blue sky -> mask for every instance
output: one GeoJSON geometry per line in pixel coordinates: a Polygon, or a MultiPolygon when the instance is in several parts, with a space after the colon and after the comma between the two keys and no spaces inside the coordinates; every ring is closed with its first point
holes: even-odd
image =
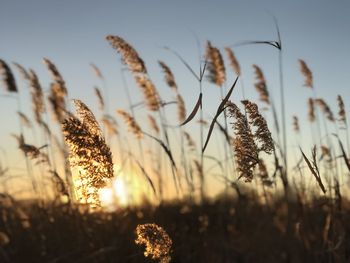
{"type": "MultiPolygon", "coordinates": [[[[36,69],[43,86],[47,89],[50,80],[42,61],[42,57],[48,57],[55,63],[66,80],[71,98],[81,99],[94,109],[96,104],[92,86],[101,84],[91,72],[90,63],[95,63],[105,75],[110,93],[111,109],[127,107],[127,103],[122,84],[120,72],[121,66],[119,57],[106,41],[105,36],[109,34],[119,35],[132,44],[146,63],[150,75],[164,98],[171,99],[171,92],[165,84],[156,60],[163,60],[170,66],[174,73],[188,110],[192,107],[198,95],[198,85],[181,63],[161,47],[169,46],[177,51],[196,69],[198,68],[198,52],[194,32],[201,42],[203,51],[206,40],[211,40],[213,45],[221,48],[245,40],[275,40],[276,34],[271,13],[277,17],[281,31],[284,48],[284,65],[287,115],[295,114],[300,117],[302,129],[306,118],[306,100],[312,93],[304,86],[297,61],[300,57],[306,61],[313,72],[315,87],[319,96],[325,98],[335,112],[337,111],[335,98],[337,94],[342,94],[346,105],[350,105],[349,79],[350,59],[350,2],[346,0],[270,1],[181,1],[148,0],[144,1],[70,1],[36,0],[30,1],[0,0],[0,57],[8,62],[17,62],[28,68],[36,69]]],[[[262,67],[272,94],[278,102],[278,52],[269,46],[245,46],[234,48],[235,53],[241,64],[247,97],[254,100],[258,98],[253,85],[254,79],[252,64],[257,64],[262,67]]],[[[12,115],[16,110],[15,102],[1,97],[1,117],[7,125],[0,128],[0,136],[4,148],[17,150],[12,139],[7,140],[8,134],[17,130],[17,124],[12,115]]],[[[204,86],[204,109],[208,116],[213,115],[220,100],[218,88],[206,82],[204,86]]],[[[140,101],[142,97],[130,76],[127,77],[134,102],[140,101]]],[[[24,111],[30,109],[29,100],[25,93],[27,92],[16,71],[17,82],[24,91],[22,98],[24,111]]],[[[227,62],[228,87],[233,80],[234,76],[227,62]]],[[[232,97],[236,102],[242,97],[238,88],[232,97]]],[[[286,123],[291,124],[291,116],[286,123]]]]}

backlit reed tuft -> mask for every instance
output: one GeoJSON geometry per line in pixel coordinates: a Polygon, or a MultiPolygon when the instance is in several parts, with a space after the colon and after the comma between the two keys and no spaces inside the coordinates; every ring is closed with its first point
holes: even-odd
{"type": "Polygon", "coordinates": [[[236,75],[239,76],[241,75],[241,70],[240,65],[234,53],[231,48],[226,47],[225,50],[229,59],[230,63],[231,66],[236,75]]]}
{"type": "Polygon", "coordinates": [[[145,245],[145,251],[144,253],[145,257],[150,257],[155,260],[159,260],[160,263],[166,263],[170,262],[171,258],[170,254],[172,245],[172,241],[166,231],[161,227],[155,224],[142,224],[137,226],[136,231],[136,236],[135,243],[139,245],[145,245]]]}
{"type": "Polygon", "coordinates": [[[333,113],[328,105],[323,99],[319,98],[317,98],[316,100],[315,98],[315,103],[318,105],[323,113],[329,121],[334,122],[335,120],[333,113]]]}
{"type": "Polygon", "coordinates": [[[224,62],[220,52],[218,48],[212,46],[210,41],[207,42],[206,53],[207,67],[208,77],[209,81],[221,87],[224,83],[226,79],[226,75],[224,62]]]}
{"type": "Polygon", "coordinates": [[[299,58],[300,70],[302,74],[303,74],[305,78],[304,82],[304,86],[311,88],[313,88],[313,78],[312,73],[308,66],[307,65],[304,60],[300,59],[299,58]]]}
{"type": "Polygon", "coordinates": [[[253,134],[255,138],[259,143],[260,144],[259,151],[263,151],[269,154],[271,154],[274,150],[274,143],[272,138],[271,133],[267,125],[267,123],[265,119],[260,113],[257,104],[254,103],[248,100],[243,100],[242,103],[244,105],[249,117],[249,124],[255,128],[254,130],[255,130],[253,134]]]}
{"type": "Polygon", "coordinates": [[[298,117],[294,115],[293,117],[292,115],[293,121],[292,120],[293,130],[297,133],[301,132],[300,131],[299,121],[298,117]]]}
{"type": "Polygon", "coordinates": [[[16,82],[13,74],[10,68],[5,61],[0,59],[0,76],[1,76],[6,90],[9,92],[15,93],[18,92],[16,82]]]}
{"type": "Polygon", "coordinates": [[[316,118],[315,114],[315,110],[314,101],[312,98],[309,98],[308,101],[308,118],[310,122],[314,122],[316,118]]]}
{"type": "Polygon", "coordinates": [[[138,125],[136,121],[131,115],[124,111],[120,109],[116,111],[123,119],[127,125],[129,129],[129,131],[133,133],[136,137],[137,139],[141,139],[143,138],[143,134],[141,129],[139,125],[138,125]]]}
{"type": "Polygon", "coordinates": [[[150,79],[145,76],[141,75],[143,76],[135,76],[135,79],[143,94],[146,105],[150,111],[158,111],[160,107],[160,100],[159,95],[154,85],[150,79]]]}
{"type": "Polygon", "coordinates": [[[128,43],[122,38],[118,36],[108,35],[106,38],[109,42],[113,48],[117,50],[117,52],[121,54],[123,62],[127,65],[130,71],[134,73],[147,73],[147,71],[144,62],[139,56],[135,49],[128,43]]]}
{"type": "Polygon", "coordinates": [[[29,76],[29,81],[31,97],[33,110],[35,117],[36,123],[40,123],[44,120],[42,120],[42,115],[45,111],[45,108],[43,91],[38,78],[36,74],[33,70],[30,69],[28,74],[29,76]]]}
{"type": "Polygon", "coordinates": [[[70,152],[69,158],[71,166],[79,168],[79,181],[76,185],[78,192],[78,196],[81,201],[94,205],[99,205],[100,203],[98,193],[99,189],[103,188],[106,184],[106,180],[113,177],[113,169],[112,154],[103,137],[99,126],[93,114],[85,104],[79,100],[74,100],[78,117],[71,115],[62,124],[62,128],[66,144],[69,146],[70,152]]]}
{"type": "Polygon", "coordinates": [[[338,120],[346,125],[347,122],[346,117],[346,113],[345,106],[343,101],[342,96],[338,95],[337,97],[338,107],[339,108],[338,113],[338,120]]]}
{"type": "Polygon", "coordinates": [[[157,122],[153,116],[149,115],[146,116],[148,116],[149,124],[153,131],[157,134],[161,133],[160,132],[159,126],[158,126],[157,122]]]}
{"type": "Polygon", "coordinates": [[[264,102],[269,105],[270,103],[269,93],[267,87],[265,78],[263,73],[260,67],[254,64],[253,66],[256,80],[256,83],[254,84],[257,91],[258,92],[260,101],[264,102]]]}
{"type": "Polygon", "coordinates": [[[162,61],[158,61],[158,62],[164,73],[165,79],[169,87],[173,89],[175,91],[177,91],[177,86],[174,75],[173,74],[169,67],[163,62],[162,61]]]}
{"type": "Polygon", "coordinates": [[[245,116],[235,104],[231,102],[227,102],[228,114],[229,117],[233,118],[232,126],[234,130],[235,136],[233,140],[233,145],[235,154],[235,158],[237,163],[237,169],[239,173],[239,178],[244,178],[248,182],[252,181],[253,177],[253,170],[255,166],[258,162],[258,148],[254,140],[252,132],[248,124],[248,121],[245,116]]]}

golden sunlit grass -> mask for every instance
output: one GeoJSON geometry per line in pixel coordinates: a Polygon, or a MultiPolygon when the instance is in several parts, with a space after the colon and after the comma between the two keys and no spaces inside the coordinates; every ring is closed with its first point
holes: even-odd
{"type": "Polygon", "coordinates": [[[204,60],[196,71],[180,54],[169,48],[165,48],[179,60],[198,82],[198,102],[191,102],[192,110],[187,113],[185,102],[173,72],[165,62],[160,61],[159,65],[172,94],[171,98],[161,97],[144,61],[133,47],[121,37],[110,35],[105,38],[118,53],[143,97],[142,103],[131,97],[125,80],[124,86],[128,101],[127,109],[110,109],[114,105],[109,103],[108,90],[103,74],[95,64],[90,65],[103,88],[94,87],[99,112],[78,99],[69,100],[66,83],[55,64],[47,58],[43,60],[52,78],[48,91],[43,89],[35,72],[15,64],[21,76],[29,86],[35,124],[22,108],[15,76],[7,63],[0,59],[0,71],[6,91],[12,94],[17,101],[17,114],[20,130],[13,135],[25,160],[25,175],[18,176],[30,182],[32,200],[17,201],[14,183],[10,188],[8,182],[15,178],[4,162],[0,162],[0,177],[4,178],[0,198],[0,262],[21,262],[25,259],[41,262],[141,262],[148,260],[163,262],[243,262],[348,262],[350,253],[348,243],[350,230],[347,176],[350,171],[349,153],[350,149],[345,105],[341,95],[336,97],[339,109],[336,115],[325,100],[316,96],[314,82],[315,77],[304,60],[299,60],[304,85],[312,91],[309,98],[305,98],[305,110],[312,135],[312,145],[300,145],[301,128],[298,115],[287,117],[285,111],[282,63],[282,45],[276,21],[278,41],[250,41],[243,44],[266,44],[274,47],[279,55],[280,102],[281,108],[277,108],[262,69],[253,64],[256,79],[254,84],[259,96],[259,102],[235,96],[236,85],[241,84],[243,94],[246,87],[239,81],[242,70],[232,49],[225,48],[233,73],[227,69],[220,49],[207,40],[204,60]],[[204,85],[214,85],[220,93],[216,111],[205,119],[204,85]],[[213,182],[220,183],[222,194],[211,200],[213,182]],[[293,124],[294,134],[287,143],[286,124],[289,120],[293,124]],[[167,109],[176,103],[177,117],[172,116],[167,109]],[[213,145],[218,149],[210,153],[208,145],[213,145]],[[28,134],[42,134],[35,140],[28,134]],[[230,73],[235,81],[227,83],[230,73]],[[70,101],[74,105],[75,113],[71,112],[70,101]],[[296,155],[295,160],[287,156],[296,155]],[[228,83],[231,89],[224,89],[228,83]]]}

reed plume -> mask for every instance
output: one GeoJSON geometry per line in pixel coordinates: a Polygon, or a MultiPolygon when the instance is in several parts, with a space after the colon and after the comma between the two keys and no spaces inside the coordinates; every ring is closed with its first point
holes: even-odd
{"type": "Polygon", "coordinates": [[[307,65],[304,60],[300,59],[299,58],[300,70],[301,72],[304,76],[305,77],[304,84],[305,87],[313,88],[313,78],[312,73],[308,66],[307,65]]]}
{"type": "Polygon", "coordinates": [[[323,99],[319,98],[317,98],[316,100],[315,98],[315,103],[319,106],[321,110],[329,121],[334,122],[335,120],[333,113],[328,105],[323,99]]]}
{"type": "Polygon", "coordinates": [[[91,63],[90,64],[90,65],[95,75],[99,78],[103,80],[104,80],[104,77],[100,70],[95,64],[91,63]]]}
{"type": "Polygon", "coordinates": [[[170,253],[171,251],[172,241],[166,231],[161,227],[155,224],[142,224],[137,226],[136,231],[136,235],[137,237],[135,241],[136,244],[145,246],[145,251],[144,253],[145,257],[150,257],[155,260],[159,260],[160,263],[166,263],[170,262],[171,258],[170,253]]]}
{"type": "Polygon", "coordinates": [[[7,91],[12,93],[16,93],[18,92],[16,82],[13,74],[10,68],[5,61],[0,59],[0,74],[3,80],[4,85],[7,91]]]}
{"type": "Polygon", "coordinates": [[[272,138],[271,133],[267,125],[267,123],[265,119],[260,113],[257,104],[254,103],[248,100],[243,100],[242,103],[244,105],[249,117],[249,124],[251,124],[251,126],[255,127],[255,130],[253,134],[255,138],[260,144],[259,151],[263,151],[269,154],[271,154],[274,150],[274,143],[272,138]]]}
{"type": "Polygon", "coordinates": [[[338,95],[337,97],[338,107],[339,108],[338,113],[338,118],[339,122],[343,123],[343,124],[347,125],[347,121],[346,114],[345,106],[343,101],[342,96],[338,95]]]}
{"type": "Polygon", "coordinates": [[[48,99],[51,105],[51,107],[53,111],[55,119],[60,123],[62,123],[66,116],[66,104],[65,100],[66,92],[64,91],[64,87],[63,87],[58,83],[51,83],[50,89],[50,93],[48,97],[48,99]]]}
{"type": "Polygon", "coordinates": [[[24,126],[28,128],[32,128],[32,124],[28,117],[23,113],[18,111],[17,114],[19,115],[20,121],[22,124],[24,126]]]}
{"type": "Polygon", "coordinates": [[[120,109],[116,111],[118,112],[117,113],[123,118],[129,129],[136,137],[137,139],[141,139],[143,138],[143,134],[141,129],[139,125],[138,125],[136,121],[131,115],[124,111],[120,109]]]}
{"type": "Polygon", "coordinates": [[[185,121],[186,117],[186,109],[184,101],[181,95],[178,93],[176,97],[177,102],[177,106],[178,118],[179,122],[182,123],[185,121]]]}
{"type": "Polygon", "coordinates": [[[95,94],[98,99],[98,101],[99,107],[101,111],[104,111],[105,107],[105,105],[103,97],[101,92],[99,88],[98,87],[94,87],[95,94]]]}
{"type": "Polygon", "coordinates": [[[240,76],[241,74],[241,70],[240,65],[233,51],[228,47],[226,47],[225,50],[229,59],[230,63],[231,66],[237,76],[240,76]]]}
{"type": "Polygon", "coordinates": [[[68,93],[65,83],[65,82],[62,76],[53,62],[46,58],[43,58],[43,61],[52,77],[55,83],[59,84],[60,88],[62,93],[66,96],[68,93]]]}
{"type": "Polygon", "coordinates": [[[301,132],[300,131],[299,121],[298,117],[294,115],[293,117],[292,115],[293,120],[292,124],[293,126],[293,130],[297,133],[301,132]]]}
{"type": "Polygon", "coordinates": [[[98,195],[99,189],[105,186],[108,179],[113,177],[113,168],[112,155],[110,149],[107,145],[97,122],[93,114],[85,104],[79,100],[74,100],[78,117],[72,115],[63,121],[62,128],[66,144],[69,146],[70,152],[69,158],[71,166],[79,168],[80,185],[77,185],[77,189],[79,193],[79,198],[84,202],[98,206],[100,203],[98,195]]]}
{"type": "Polygon", "coordinates": [[[105,127],[106,128],[109,135],[110,136],[114,135],[118,135],[119,134],[118,129],[118,125],[116,121],[113,117],[108,115],[104,115],[102,119],[102,121],[105,127]]]}
{"type": "Polygon", "coordinates": [[[177,91],[177,86],[174,75],[173,74],[169,67],[163,62],[162,61],[158,61],[159,64],[163,71],[165,78],[166,82],[170,88],[172,88],[176,93],[177,91]]]}
{"type": "Polygon", "coordinates": [[[21,134],[20,136],[13,134],[11,135],[17,140],[19,149],[21,150],[26,157],[28,157],[33,160],[43,156],[41,152],[39,151],[43,148],[47,146],[48,145],[44,145],[40,147],[39,148],[33,145],[25,143],[24,136],[21,134]]]}
{"type": "Polygon", "coordinates": [[[35,117],[36,122],[39,124],[43,122],[42,117],[42,115],[45,111],[44,97],[41,85],[40,84],[39,80],[35,72],[31,69],[30,69],[28,74],[29,78],[30,91],[31,95],[32,104],[33,110],[35,117]]]}
{"type": "Polygon", "coordinates": [[[208,77],[209,81],[219,86],[220,87],[223,85],[226,80],[226,75],[224,62],[220,52],[218,48],[212,46],[210,41],[207,41],[206,54],[207,65],[208,77]]]}
{"type": "Polygon", "coordinates": [[[159,134],[160,132],[159,126],[158,126],[157,122],[153,116],[149,115],[147,115],[148,117],[149,122],[150,126],[156,134],[159,134]]]}
{"type": "Polygon", "coordinates": [[[257,91],[258,92],[260,101],[264,102],[269,105],[270,105],[270,101],[269,94],[267,87],[265,78],[263,73],[260,67],[254,64],[253,66],[256,80],[256,83],[254,84],[257,91]]]}
{"type": "Polygon", "coordinates": [[[239,178],[245,178],[245,181],[248,182],[252,181],[253,177],[253,170],[255,166],[258,162],[258,148],[254,140],[254,137],[250,127],[249,127],[247,118],[234,103],[228,101],[227,105],[228,111],[228,115],[234,119],[233,123],[232,123],[235,135],[235,137],[233,140],[233,144],[237,165],[237,169],[239,173],[239,178]]]}
{"type": "Polygon", "coordinates": [[[187,142],[187,146],[189,147],[190,151],[195,151],[196,149],[196,144],[192,137],[191,136],[188,132],[184,131],[183,133],[187,142]]]}
{"type": "Polygon", "coordinates": [[[315,114],[315,110],[314,101],[312,98],[309,98],[308,101],[308,118],[310,122],[314,122],[316,118],[315,114]]]}
{"type": "Polygon", "coordinates": [[[24,80],[29,81],[30,76],[29,75],[26,69],[21,65],[19,63],[13,62],[12,64],[15,66],[20,74],[20,75],[24,80]]]}
{"type": "Polygon", "coordinates": [[[135,78],[136,82],[141,89],[142,90],[145,102],[149,110],[154,111],[158,111],[160,107],[160,100],[159,95],[154,85],[151,80],[147,77],[142,75],[143,76],[135,76],[135,78]]]}
{"type": "Polygon", "coordinates": [[[116,49],[118,53],[120,53],[122,57],[122,61],[126,64],[131,72],[136,73],[141,73],[146,74],[147,72],[145,65],[143,61],[139,56],[135,49],[128,43],[122,38],[118,36],[108,35],[106,38],[114,49],[116,49]]]}

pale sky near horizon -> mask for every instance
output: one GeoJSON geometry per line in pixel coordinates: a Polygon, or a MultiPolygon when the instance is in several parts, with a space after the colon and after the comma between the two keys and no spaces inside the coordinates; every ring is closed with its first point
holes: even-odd
{"type": "MultiPolygon", "coordinates": [[[[198,52],[194,33],[198,36],[203,52],[207,39],[220,48],[245,40],[276,40],[276,33],[271,13],[277,18],[281,32],[283,45],[285,86],[288,130],[291,135],[291,115],[296,115],[300,118],[301,128],[305,130],[304,141],[311,137],[306,121],[307,117],[306,99],[312,95],[311,91],[303,86],[303,77],[300,73],[298,59],[303,58],[313,72],[315,87],[318,96],[325,98],[336,114],[337,110],[336,95],[342,94],[346,106],[350,104],[349,78],[350,62],[350,1],[344,0],[299,0],[295,1],[259,0],[238,1],[234,0],[210,1],[165,1],[159,0],[137,1],[70,1],[36,0],[30,1],[8,0],[0,0],[0,58],[9,63],[17,62],[27,68],[32,68],[37,72],[43,86],[47,90],[50,80],[42,61],[42,57],[48,57],[54,62],[67,82],[70,98],[77,98],[87,103],[93,110],[98,110],[92,86],[101,84],[92,73],[89,65],[92,61],[100,68],[105,77],[109,91],[109,101],[112,109],[128,107],[121,79],[120,56],[110,47],[105,38],[108,34],[119,35],[133,45],[145,62],[151,77],[163,97],[169,100],[173,97],[170,89],[164,84],[163,76],[156,61],[161,60],[167,63],[172,70],[178,83],[179,89],[184,96],[188,112],[192,108],[198,96],[198,85],[188,71],[173,55],[161,47],[168,46],[179,52],[193,68],[198,69],[198,52]]],[[[246,94],[249,99],[257,100],[252,64],[257,64],[262,68],[275,101],[279,101],[278,81],[278,51],[270,46],[253,46],[235,47],[234,51],[241,64],[246,94]]],[[[17,153],[16,143],[8,134],[16,132],[18,125],[14,115],[17,110],[14,100],[0,97],[1,120],[0,137],[1,145],[11,156],[17,153]]],[[[203,102],[206,116],[213,116],[220,99],[218,88],[205,81],[203,102]]],[[[25,92],[21,96],[23,111],[29,114],[30,102],[27,91],[16,70],[12,66],[19,88],[25,92]]],[[[127,75],[130,91],[135,103],[140,101],[142,97],[132,78],[127,75]]],[[[231,86],[234,76],[226,59],[226,67],[228,74],[227,86],[231,86]]],[[[232,97],[236,102],[242,97],[238,87],[232,97]]],[[[293,148],[296,142],[292,140],[287,143],[293,148]]],[[[214,149],[216,145],[210,145],[209,149],[214,149]]],[[[1,87],[1,95],[6,93],[1,87]]]]}

